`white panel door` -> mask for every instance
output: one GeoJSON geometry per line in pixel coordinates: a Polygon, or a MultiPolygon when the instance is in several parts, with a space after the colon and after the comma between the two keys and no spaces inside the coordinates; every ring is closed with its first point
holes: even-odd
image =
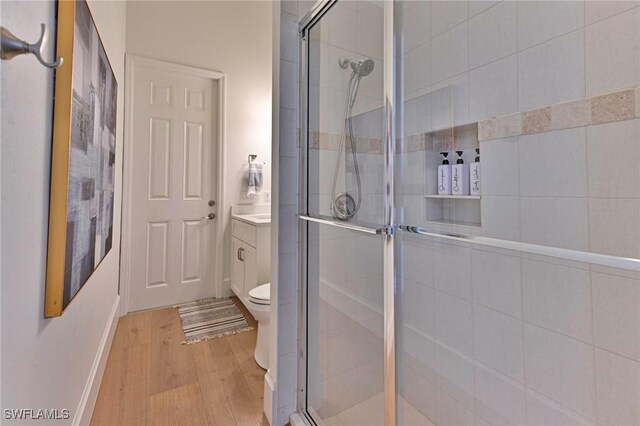
{"type": "Polygon", "coordinates": [[[213,199],[215,188],[215,149],[217,126],[218,84],[216,80],[163,70],[142,64],[136,65],[132,85],[132,162],[133,166],[131,208],[130,311],[173,305],[214,296],[214,262],[212,256],[215,220],[207,217],[217,209],[209,204],[213,199]]]}

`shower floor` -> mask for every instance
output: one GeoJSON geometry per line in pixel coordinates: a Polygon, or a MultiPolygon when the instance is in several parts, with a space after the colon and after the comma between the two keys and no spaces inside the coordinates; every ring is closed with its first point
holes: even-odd
{"type": "MultiPolygon", "coordinates": [[[[380,420],[384,418],[384,395],[381,393],[377,395],[335,415],[324,420],[324,424],[328,426],[348,426],[352,425],[371,426],[379,426],[380,420]]],[[[433,426],[434,424],[403,398],[399,396],[397,401],[398,407],[398,423],[415,426],[433,426]]]]}

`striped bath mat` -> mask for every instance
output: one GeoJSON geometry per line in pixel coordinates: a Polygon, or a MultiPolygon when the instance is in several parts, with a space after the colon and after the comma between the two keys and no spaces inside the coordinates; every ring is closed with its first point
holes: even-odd
{"type": "Polygon", "coordinates": [[[190,344],[205,340],[252,330],[243,314],[229,297],[222,299],[206,299],[177,306],[181,320],[186,341],[182,343],[190,344]]]}

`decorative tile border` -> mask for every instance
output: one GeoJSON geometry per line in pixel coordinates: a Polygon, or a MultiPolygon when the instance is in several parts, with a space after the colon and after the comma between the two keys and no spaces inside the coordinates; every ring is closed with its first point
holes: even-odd
{"type": "Polygon", "coordinates": [[[636,102],[634,90],[623,91],[599,96],[592,98],[591,105],[591,124],[598,124],[631,119],[635,117],[635,106],[636,102]]]}
{"type": "Polygon", "coordinates": [[[633,88],[589,98],[584,98],[520,113],[515,113],[483,120],[478,123],[478,141],[484,141],[570,128],[627,120],[640,117],[640,86],[633,88]]]}
{"type": "Polygon", "coordinates": [[[581,100],[572,101],[552,106],[552,129],[562,129],[586,126],[590,123],[591,111],[591,103],[589,99],[579,99],[581,100]]]}
{"type": "MultiPolygon", "coordinates": [[[[477,125],[477,136],[479,142],[518,136],[632,119],[640,117],[640,86],[633,88],[589,98],[584,98],[527,111],[514,113],[479,121],[477,125]]],[[[436,146],[443,149],[447,144],[447,138],[451,139],[448,143],[453,144],[453,135],[441,131],[416,134],[396,139],[396,154],[429,150],[436,146]]],[[[341,135],[322,132],[311,132],[310,149],[338,151],[341,135]]],[[[381,138],[356,137],[356,153],[384,155],[384,145],[381,138]]],[[[346,149],[351,149],[348,140],[346,149]]]]}
{"type": "Polygon", "coordinates": [[[549,131],[552,129],[551,122],[552,122],[551,117],[552,107],[546,107],[522,113],[522,134],[528,134],[539,133],[549,131]]]}
{"type": "MultiPolygon", "coordinates": [[[[310,149],[338,151],[340,147],[341,134],[337,134],[322,132],[311,132],[310,136],[309,145],[310,149]]],[[[376,154],[380,155],[384,154],[384,147],[381,139],[377,138],[356,137],[356,152],[364,154],[376,154]]],[[[347,150],[351,150],[351,141],[347,140],[345,145],[347,150]]]]}
{"type": "Polygon", "coordinates": [[[427,149],[427,145],[426,134],[422,134],[412,135],[404,138],[400,138],[396,139],[396,154],[406,153],[410,152],[423,151],[427,149]]]}

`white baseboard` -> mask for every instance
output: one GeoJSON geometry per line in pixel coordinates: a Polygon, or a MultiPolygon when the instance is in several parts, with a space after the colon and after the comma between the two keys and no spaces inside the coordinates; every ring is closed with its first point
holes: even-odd
{"type": "Polygon", "coordinates": [[[109,317],[88,378],[75,416],[72,423],[73,426],[85,425],[89,425],[93,413],[109,353],[112,344],[120,314],[120,297],[118,294],[115,300],[109,317]]]}
{"type": "Polygon", "coordinates": [[[220,297],[231,297],[235,295],[235,294],[231,289],[231,279],[232,278],[228,277],[223,279],[221,293],[220,297]]]}
{"type": "Polygon", "coordinates": [[[275,389],[274,380],[271,373],[271,370],[268,370],[264,377],[264,392],[263,407],[265,415],[270,425],[273,425],[273,416],[274,410],[273,405],[276,400],[275,395],[275,389]]]}

